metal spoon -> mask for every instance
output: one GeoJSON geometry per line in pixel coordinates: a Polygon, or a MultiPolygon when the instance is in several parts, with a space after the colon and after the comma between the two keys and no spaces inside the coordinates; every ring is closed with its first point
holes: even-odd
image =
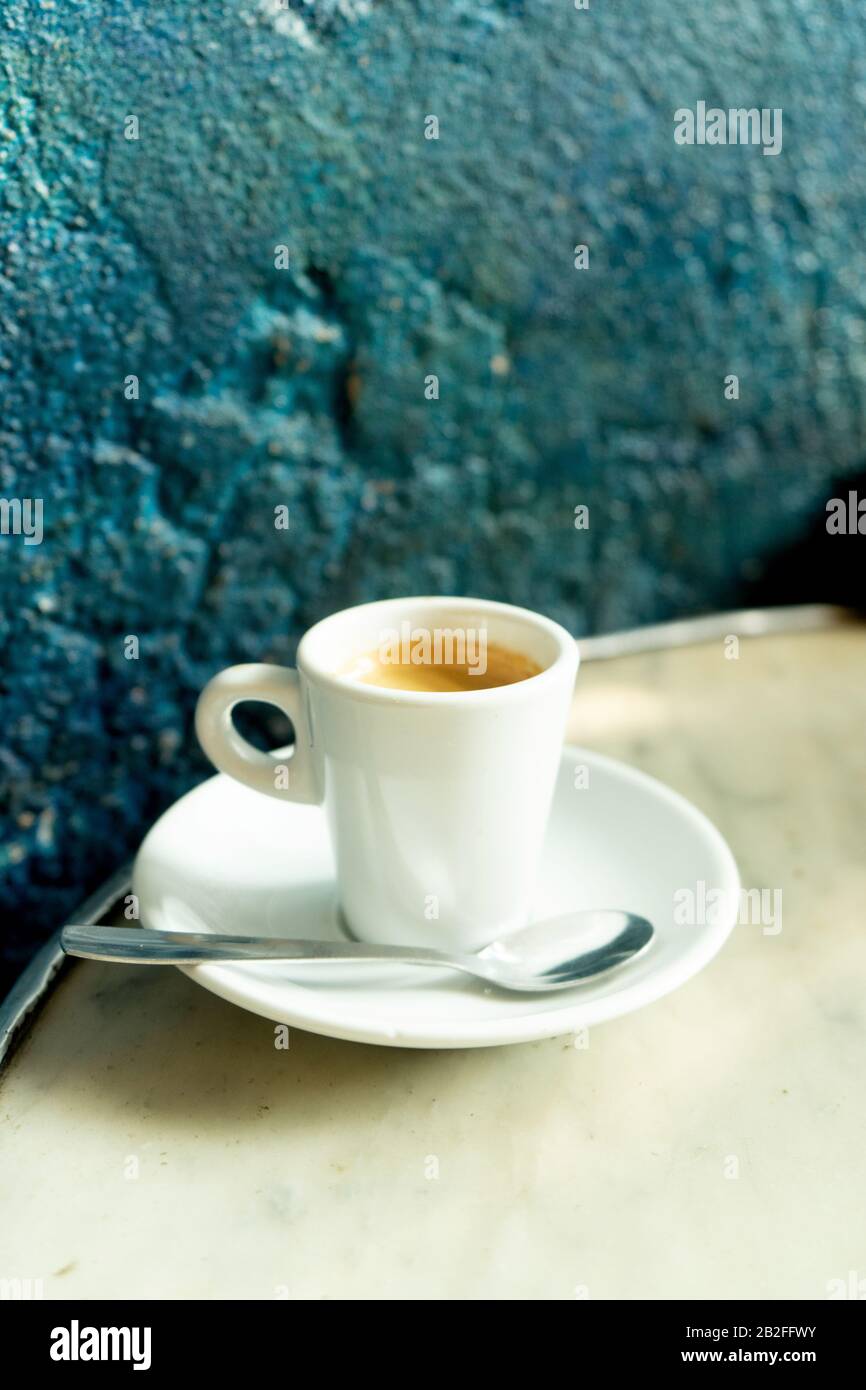
{"type": "Polygon", "coordinates": [[[530,925],[488,946],[477,954],[457,954],[426,948],[379,945],[348,941],[319,941],[77,925],[64,926],[60,940],[65,953],[90,959],[147,964],[191,965],[211,961],[278,960],[302,966],[307,963],[383,962],[444,967],[462,971],[506,990],[539,992],[564,988],[619,966],[647,948],[655,930],[646,919],[623,911],[602,909],[576,912],[530,925]]]}

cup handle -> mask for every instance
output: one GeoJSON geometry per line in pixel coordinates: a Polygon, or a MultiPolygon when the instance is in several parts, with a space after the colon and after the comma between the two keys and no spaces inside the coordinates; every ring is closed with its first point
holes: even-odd
{"type": "Polygon", "coordinates": [[[295,669],[261,663],[250,663],[230,667],[216,675],[204,688],[198,700],[195,716],[196,733],[203,750],[218,769],[255,790],[281,799],[318,805],[322,799],[315,774],[311,734],[298,673],[295,669]],[[295,742],[291,753],[279,755],[257,749],[238,732],[232,720],[232,710],[239,703],[253,700],[275,705],[291,720],[295,731],[295,742]]]}

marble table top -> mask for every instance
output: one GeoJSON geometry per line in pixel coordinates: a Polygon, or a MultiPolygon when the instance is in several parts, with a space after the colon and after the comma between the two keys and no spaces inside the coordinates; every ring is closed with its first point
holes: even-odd
{"type": "Polygon", "coordinates": [[[0,1091],[0,1279],[35,1280],[46,1298],[439,1299],[827,1298],[866,1280],[866,930],[866,697],[864,628],[741,640],[735,660],[722,643],[585,665],[578,679],[570,737],[646,769],[693,799],[729,838],[747,886],[783,890],[783,931],[739,925],[718,959],[680,991],[582,1037],[466,1052],[403,1051],[341,1042],[293,1030],[289,1050],[274,1050],[272,1024],[222,1002],[176,971],[78,963],[67,972],[4,1074],[0,1091]]]}

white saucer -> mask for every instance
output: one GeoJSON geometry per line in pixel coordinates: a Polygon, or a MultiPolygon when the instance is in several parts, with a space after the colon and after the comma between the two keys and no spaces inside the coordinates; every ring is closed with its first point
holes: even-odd
{"type": "MultiPolygon", "coordinates": [[[[269,1019],[339,1038],[402,1047],[469,1047],[520,1042],[558,1036],[630,1012],[668,993],[697,973],[718,952],[738,916],[739,875],[729,847],[707,818],[681,796],[646,775],[588,750],[565,748],[539,875],[533,916],[540,919],[584,907],[612,906],[645,915],[658,933],[646,954],[606,976],[558,994],[509,996],[451,972],[419,967],[293,967],[279,963],[203,965],[185,968],[188,976],[215,994],[269,1019]],[[724,912],[713,912],[713,925],[679,926],[674,921],[675,893],[701,883],[723,891],[724,912]],[[575,764],[588,769],[588,785],[575,786],[575,764]]],[[[142,923],[150,928],[339,939],[332,857],[323,811],[316,807],[274,801],[219,774],[174,804],[151,829],[136,858],[133,888],[139,899],[142,923]]]]}

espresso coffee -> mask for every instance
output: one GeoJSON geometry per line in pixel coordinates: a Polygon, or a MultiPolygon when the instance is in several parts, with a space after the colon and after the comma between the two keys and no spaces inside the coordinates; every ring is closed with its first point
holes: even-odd
{"type": "Polygon", "coordinates": [[[347,680],[389,689],[436,693],[447,693],[486,690],[520,682],[540,674],[542,668],[529,657],[497,644],[484,643],[470,654],[444,651],[437,661],[435,649],[425,651],[421,644],[394,650],[375,650],[355,657],[338,673],[347,680]]]}

